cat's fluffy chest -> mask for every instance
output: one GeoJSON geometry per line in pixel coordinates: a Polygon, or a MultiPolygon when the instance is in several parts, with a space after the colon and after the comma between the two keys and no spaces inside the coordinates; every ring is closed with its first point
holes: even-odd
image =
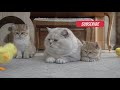
{"type": "Polygon", "coordinates": [[[28,39],[14,39],[14,42],[17,48],[18,49],[22,51],[24,51],[27,46],[29,46],[30,42],[31,41],[27,38],[28,39]]]}

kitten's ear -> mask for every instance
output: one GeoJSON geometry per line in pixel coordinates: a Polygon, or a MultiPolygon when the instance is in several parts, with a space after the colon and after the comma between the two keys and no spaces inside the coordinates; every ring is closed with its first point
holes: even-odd
{"type": "Polygon", "coordinates": [[[27,29],[28,29],[28,28],[27,24],[24,24],[24,28],[27,29]]]}
{"type": "Polygon", "coordinates": [[[12,27],[8,27],[8,31],[12,32],[12,27]]]}
{"type": "MultiPolygon", "coordinates": [[[[11,31],[18,29],[16,28],[18,27],[14,24],[12,24],[11,27],[11,31]]],[[[9,29],[10,29],[10,28],[9,27],[9,29]]]]}
{"type": "Polygon", "coordinates": [[[95,47],[96,49],[100,47],[99,46],[98,42],[95,42],[95,47]]]}
{"type": "Polygon", "coordinates": [[[69,34],[67,30],[63,30],[61,33],[61,35],[65,37],[65,38],[69,37],[69,34]]]}
{"type": "Polygon", "coordinates": [[[83,39],[82,42],[81,40],[82,44],[86,44],[86,43],[83,39]]]}

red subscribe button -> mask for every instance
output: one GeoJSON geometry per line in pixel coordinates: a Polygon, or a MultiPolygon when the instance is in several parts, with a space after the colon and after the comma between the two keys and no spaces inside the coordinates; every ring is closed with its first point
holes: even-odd
{"type": "Polygon", "coordinates": [[[104,21],[77,21],[76,23],[76,27],[104,27],[104,21]]]}

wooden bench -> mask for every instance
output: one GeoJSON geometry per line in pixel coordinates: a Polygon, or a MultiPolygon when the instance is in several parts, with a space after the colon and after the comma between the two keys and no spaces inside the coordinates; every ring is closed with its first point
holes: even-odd
{"type": "MultiPolygon", "coordinates": [[[[95,18],[95,20],[104,20],[104,17],[107,16],[108,16],[109,20],[109,23],[107,37],[107,42],[108,50],[110,51],[111,50],[110,39],[112,26],[113,20],[113,13],[111,12],[31,12],[30,17],[32,21],[36,18],[40,18],[38,17],[43,18],[80,18],[84,17],[89,18],[95,18]]],[[[103,49],[105,48],[105,43],[104,40],[105,42],[104,37],[105,39],[104,34],[104,27],[102,28],[95,28],[95,41],[99,42],[103,49]]]]}

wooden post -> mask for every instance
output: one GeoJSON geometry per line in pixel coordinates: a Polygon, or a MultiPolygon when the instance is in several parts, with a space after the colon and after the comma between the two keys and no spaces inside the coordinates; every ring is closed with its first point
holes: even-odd
{"type": "Polygon", "coordinates": [[[107,16],[108,16],[109,22],[108,28],[107,39],[107,44],[109,51],[111,50],[111,46],[110,42],[111,32],[113,24],[113,16],[114,18],[113,13],[109,12],[108,12],[103,13],[107,16]]]}
{"type": "MultiPolygon", "coordinates": [[[[105,36],[104,27],[95,27],[95,42],[98,42],[101,46],[102,49],[105,49],[105,36]]],[[[100,20],[104,21],[104,17],[96,17],[95,20],[100,20]]]]}

